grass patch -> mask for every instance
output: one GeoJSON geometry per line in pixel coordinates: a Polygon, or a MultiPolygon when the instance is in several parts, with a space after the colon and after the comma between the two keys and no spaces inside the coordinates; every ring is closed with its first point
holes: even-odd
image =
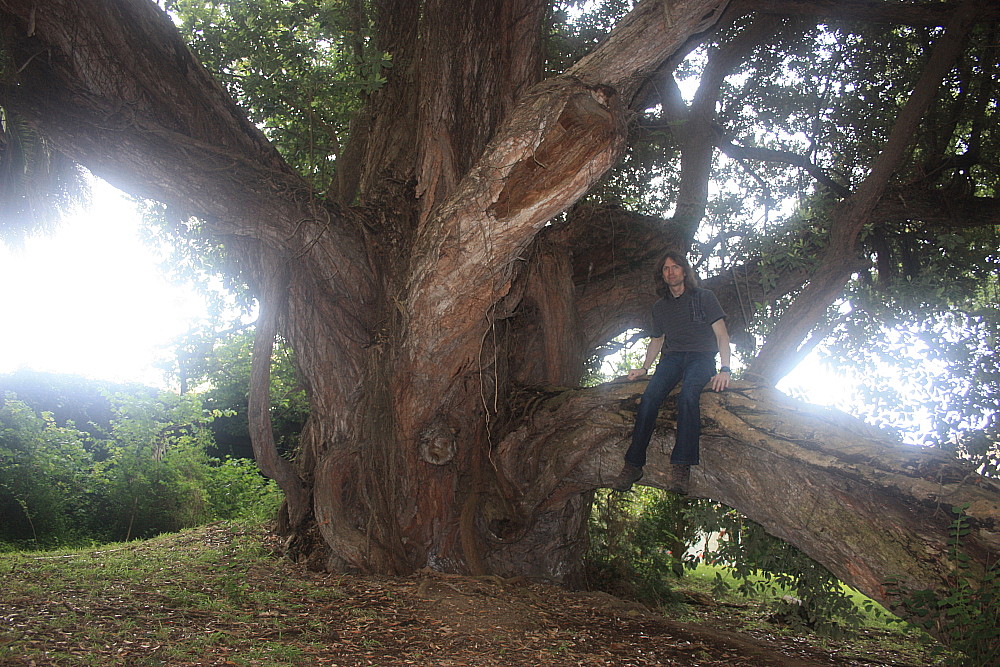
{"type": "Polygon", "coordinates": [[[776,657],[766,664],[781,664],[782,655],[808,656],[809,664],[831,665],[831,654],[858,656],[867,664],[920,665],[932,665],[915,640],[898,631],[871,630],[871,636],[840,643],[800,638],[766,623],[764,606],[729,593],[716,598],[711,588],[716,572],[706,569],[683,578],[681,587],[691,599],[656,614],[614,598],[524,582],[514,583],[424,572],[408,577],[364,577],[310,572],[276,555],[275,538],[261,527],[216,524],[144,541],[51,552],[19,552],[0,555],[0,665],[13,667],[135,665],[271,667],[293,665],[441,664],[512,665],[634,665],[689,664],[695,645],[699,665],[748,665],[760,662],[733,662],[748,646],[776,657]]]}
{"type": "Polygon", "coordinates": [[[783,596],[796,593],[776,585],[769,587],[769,593],[748,597],[740,594],[738,590],[740,581],[731,575],[728,568],[701,563],[697,568],[687,571],[676,587],[680,597],[694,603],[687,605],[688,618],[696,622],[724,619],[726,627],[753,635],[776,632],[795,637],[820,649],[832,651],[845,658],[872,662],[882,655],[888,664],[893,664],[890,655],[897,655],[906,664],[923,665],[956,664],[961,657],[954,653],[941,653],[941,646],[924,631],[898,618],[875,601],[849,586],[842,587],[857,606],[862,620],[859,627],[848,629],[842,639],[832,639],[816,635],[775,618],[774,610],[783,596]]]}
{"type": "Polygon", "coordinates": [[[261,530],[217,525],[166,535],[146,541],[106,545],[79,551],[27,552],[0,554],[0,571],[4,572],[5,585],[0,599],[8,627],[0,630],[0,660],[72,665],[115,664],[123,654],[141,652],[148,664],[177,664],[202,660],[206,654],[227,655],[247,640],[239,635],[268,636],[243,658],[232,656],[233,664],[293,664],[300,660],[301,648],[282,646],[282,634],[301,635],[299,627],[283,633],[283,619],[296,612],[304,613],[314,601],[272,577],[277,563],[261,547],[261,530]],[[282,615],[269,615],[268,609],[285,609],[282,615]]]}

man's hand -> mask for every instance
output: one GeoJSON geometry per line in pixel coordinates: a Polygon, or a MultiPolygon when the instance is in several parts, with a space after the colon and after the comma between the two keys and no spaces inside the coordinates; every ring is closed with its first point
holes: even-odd
{"type": "Polygon", "coordinates": [[[639,368],[637,369],[630,369],[627,376],[629,381],[633,381],[638,379],[648,374],[648,369],[644,368],[639,368]]]}
{"type": "MultiPolygon", "coordinates": [[[[730,372],[723,371],[716,374],[711,380],[710,385],[713,390],[717,392],[723,391],[729,386],[730,380],[730,372]]],[[[631,371],[630,373],[630,380],[631,378],[631,371]]]]}

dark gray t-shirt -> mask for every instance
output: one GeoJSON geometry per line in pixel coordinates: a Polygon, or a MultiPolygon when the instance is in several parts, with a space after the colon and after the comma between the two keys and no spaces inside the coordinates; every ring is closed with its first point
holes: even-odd
{"type": "Polygon", "coordinates": [[[702,288],[686,289],[681,296],[676,298],[669,296],[660,299],[653,305],[653,325],[650,335],[655,338],[665,336],[662,350],[666,352],[718,352],[718,346],[712,324],[726,315],[713,292],[702,288]]]}

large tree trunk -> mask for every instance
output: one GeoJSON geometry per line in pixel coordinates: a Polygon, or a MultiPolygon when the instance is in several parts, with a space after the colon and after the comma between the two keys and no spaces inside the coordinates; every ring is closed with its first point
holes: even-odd
{"type": "MultiPolygon", "coordinates": [[[[420,198],[401,271],[385,286],[385,301],[392,305],[379,318],[381,339],[368,348],[359,399],[343,445],[326,447],[317,458],[314,489],[317,526],[338,565],[401,572],[426,565],[471,572],[485,572],[490,539],[513,535],[538,522],[523,514],[508,478],[489,460],[506,413],[510,383],[507,346],[509,310],[518,306],[518,281],[529,242],[546,223],[579,199],[616,160],[624,144],[626,107],[642,79],[690,36],[713,22],[723,2],[678,3],[675,17],[654,2],[640,5],[606,42],[568,72],[525,91],[507,114],[487,113],[496,130],[471,136],[448,128],[483,110],[465,105],[471,95],[434,94],[434,112],[418,122],[415,143],[419,157],[415,192],[420,198]],[[463,169],[455,157],[458,147],[480,155],[463,169]],[[462,146],[442,145],[444,132],[462,146]]],[[[520,35],[538,35],[521,24],[538,3],[528,3],[512,19],[463,24],[476,35],[507,43],[519,36],[500,33],[513,28],[520,35]]],[[[425,54],[415,76],[433,79],[421,91],[477,87],[480,79],[439,80],[431,54],[425,54]]],[[[521,86],[533,68],[499,52],[484,76],[504,72],[526,73],[506,86],[521,86]]],[[[568,530],[577,544],[583,525],[580,500],[574,513],[551,525],[549,537],[568,530]]],[[[442,20],[435,11],[475,15],[473,7],[430,3],[421,21],[442,20]]],[[[446,35],[462,52],[466,31],[446,35]]],[[[380,188],[374,183],[361,199],[373,200],[380,188]]],[[[565,358],[552,366],[565,372],[571,363],[565,358]]],[[[579,367],[580,345],[569,345],[579,367]]],[[[567,275],[566,264],[550,268],[567,275]]],[[[555,563],[551,577],[566,567],[555,563]]],[[[536,272],[550,271],[543,260],[536,272]]],[[[572,313],[550,314],[572,320],[572,313]]],[[[565,562],[579,561],[578,551],[565,562]]],[[[324,445],[305,443],[315,451],[324,445]]]]}
{"type": "MultiPolygon", "coordinates": [[[[699,187],[687,189],[686,214],[671,227],[612,207],[580,206],[556,224],[548,224],[580,199],[620,156],[634,96],[652,71],[719,19],[726,0],[641,1],[609,38],[562,75],[539,82],[544,2],[384,1],[378,43],[393,55],[394,69],[362,114],[341,168],[357,170],[338,180],[337,203],[327,203],[295,174],[191,55],[162,11],[146,0],[0,0],[4,52],[13,63],[0,99],[75,159],[122,188],[197,215],[246,264],[264,304],[254,375],[254,431],[258,457],[287,493],[286,525],[293,549],[323,567],[399,574],[427,566],[451,572],[521,574],[569,582],[580,564],[590,495],[618,469],[640,384],[612,384],[598,389],[529,391],[523,386],[574,384],[588,352],[625,327],[642,325],[653,296],[645,275],[663,247],[686,247],[705,195],[699,187]],[[267,421],[266,356],[273,331],[281,331],[296,351],[313,408],[292,467],[274,454],[267,421]]],[[[742,388],[706,399],[705,463],[694,476],[694,493],[729,503],[802,548],[850,583],[893,605],[881,584],[893,575],[915,587],[934,587],[946,578],[947,515],[938,505],[969,500],[977,531],[971,550],[981,563],[997,556],[997,487],[933,453],[885,443],[758,389],[742,388]]],[[[661,485],[664,455],[654,450],[645,482],[661,485]]],[[[802,284],[805,276],[789,275],[769,292],[772,298],[802,284]]],[[[703,174],[709,150],[701,150],[689,170],[703,174]]],[[[735,301],[753,263],[732,283],[735,301]]]]}

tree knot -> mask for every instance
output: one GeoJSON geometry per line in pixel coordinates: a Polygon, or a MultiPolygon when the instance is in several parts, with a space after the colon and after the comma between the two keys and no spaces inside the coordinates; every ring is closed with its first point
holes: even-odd
{"type": "Polygon", "coordinates": [[[419,444],[420,455],[423,460],[434,465],[444,465],[452,461],[457,451],[457,445],[454,432],[450,429],[439,424],[435,424],[428,428],[420,435],[419,444]]]}

